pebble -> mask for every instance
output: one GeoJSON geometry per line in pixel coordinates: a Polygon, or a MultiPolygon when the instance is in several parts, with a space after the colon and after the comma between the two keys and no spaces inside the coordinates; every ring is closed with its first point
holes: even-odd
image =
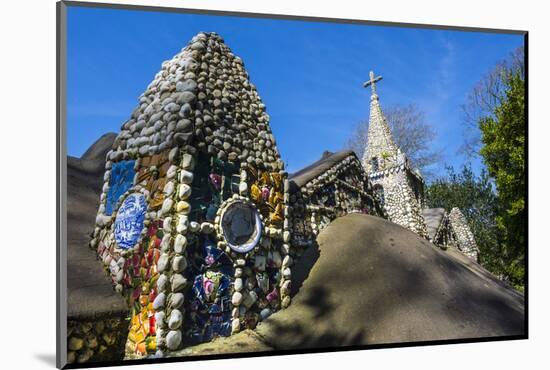
{"type": "Polygon", "coordinates": [[[191,208],[188,202],[181,200],[183,201],[179,201],[176,206],[176,211],[179,213],[187,215],[190,212],[191,208]]]}
{"type": "Polygon", "coordinates": [[[170,233],[171,231],[171,226],[172,218],[170,217],[165,217],[163,221],[163,231],[166,233],[170,233]]]}
{"type": "Polygon", "coordinates": [[[235,277],[238,278],[242,277],[243,273],[243,269],[241,267],[237,267],[235,270],[235,277]]]}
{"type": "Polygon", "coordinates": [[[173,351],[174,350],[178,349],[180,345],[182,340],[182,336],[181,331],[173,330],[172,330],[167,334],[166,339],[166,344],[168,349],[173,351]]]}
{"type": "Polygon", "coordinates": [[[191,184],[193,181],[193,173],[189,171],[185,170],[181,170],[179,176],[179,181],[182,183],[187,184],[191,184]]]}
{"type": "Polygon", "coordinates": [[[182,254],[184,251],[187,244],[187,240],[185,236],[181,234],[178,234],[175,239],[174,244],[174,251],[177,253],[182,254]]]}
{"type": "Polygon", "coordinates": [[[194,102],[196,98],[195,94],[189,91],[183,91],[178,97],[176,103],[182,105],[188,103],[192,103],[194,102]]]}
{"type": "Polygon", "coordinates": [[[193,134],[192,132],[184,132],[186,133],[178,132],[180,133],[176,133],[173,137],[177,144],[184,145],[184,144],[188,144],[192,138],[193,134]]]}
{"type": "Polygon", "coordinates": [[[93,355],[93,351],[91,349],[87,349],[82,352],[81,352],[77,358],[77,362],[79,363],[83,363],[87,362],[91,359],[93,355]]]}
{"type": "Polygon", "coordinates": [[[273,251],[271,257],[273,265],[277,268],[279,268],[283,265],[282,258],[280,252],[276,251],[273,251]]]}
{"type": "Polygon", "coordinates": [[[240,278],[236,278],[234,282],[234,290],[238,292],[240,292],[242,290],[243,286],[243,280],[240,278]]]}
{"type": "Polygon", "coordinates": [[[169,155],[168,157],[170,162],[175,162],[176,157],[179,151],[179,149],[178,147],[174,147],[174,148],[170,150],[169,155]]]}
{"type": "Polygon", "coordinates": [[[214,233],[215,229],[213,224],[208,222],[203,222],[200,227],[201,233],[206,234],[210,234],[214,233]]]}
{"type": "Polygon", "coordinates": [[[283,240],[286,244],[287,243],[290,241],[290,232],[288,231],[284,231],[283,234],[283,240]]]}
{"type": "Polygon", "coordinates": [[[155,317],[156,325],[162,328],[164,328],[166,327],[165,318],[165,312],[163,311],[159,311],[155,313],[155,317]]]}
{"type": "Polygon", "coordinates": [[[169,213],[173,206],[174,201],[170,198],[168,198],[163,201],[163,202],[161,210],[161,214],[165,214],[169,213]]]}
{"type": "Polygon", "coordinates": [[[178,219],[178,226],[177,224],[176,231],[179,233],[185,233],[187,230],[189,222],[188,221],[188,217],[185,215],[180,215],[178,219]]]}
{"type": "Polygon", "coordinates": [[[240,305],[243,299],[243,294],[237,291],[238,292],[234,292],[232,296],[232,303],[235,307],[236,306],[240,305]]]}
{"type": "Polygon", "coordinates": [[[165,253],[163,253],[160,257],[157,263],[157,267],[159,272],[161,272],[161,273],[165,271],[169,262],[169,255],[165,253]]]}
{"type": "Polygon", "coordinates": [[[170,303],[170,308],[174,309],[182,306],[184,302],[184,295],[181,293],[175,293],[170,296],[170,300],[169,305],[170,303]]]}
{"type": "Polygon", "coordinates": [[[165,274],[161,274],[158,279],[157,282],[157,291],[162,291],[166,290],[168,279],[166,275],[165,274]]]}
{"type": "Polygon", "coordinates": [[[165,196],[170,196],[174,191],[175,185],[173,181],[168,181],[165,185],[163,191],[163,192],[165,196]]]}
{"type": "MultiPolygon", "coordinates": [[[[180,165],[183,169],[188,170],[192,170],[194,167],[194,159],[192,155],[187,153],[182,156],[182,157],[180,165]]],[[[191,176],[191,183],[192,181],[192,174],[191,176]]]]}
{"type": "Polygon", "coordinates": [[[171,102],[164,107],[164,111],[174,113],[179,111],[180,110],[180,106],[177,104],[173,102],[171,102]]]}
{"type": "Polygon", "coordinates": [[[185,257],[183,256],[176,256],[173,258],[172,265],[172,269],[176,272],[182,272],[187,266],[187,261],[185,257]]]}
{"type": "Polygon", "coordinates": [[[178,292],[182,290],[186,287],[187,283],[187,280],[183,275],[179,274],[174,274],[171,278],[171,286],[172,292],[178,292]]]}
{"type": "Polygon", "coordinates": [[[170,248],[170,244],[171,238],[170,234],[165,234],[162,239],[160,244],[160,248],[162,252],[168,252],[170,248]]]}
{"type": "MultiPolygon", "coordinates": [[[[191,105],[188,103],[184,103],[181,107],[180,111],[179,112],[179,116],[183,118],[187,118],[190,117],[192,110],[191,105]]],[[[195,125],[197,125],[196,123],[195,121],[195,125]]]]}
{"type": "Polygon", "coordinates": [[[171,165],[168,169],[166,175],[168,179],[172,179],[176,177],[177,173],[177,166],[173,165],[171,165]]]}
{"type": "Polygon", "coordinates": [[[162,310],[165,306],[165,304],[166,296],[164,292],[160,292],[154,300],[153,303],[153,308],[157,311],[162,310]]]}
{"type": "Polygon", "coordinates": [[[291,280],[285,280],[280,289],[281,295],[285,296],[290,294],[291,282],[291,280]]]}
{"type": "Polygon", "coordinates": [[[180,184],[178,188],[178,195],[181,200],[186,200],[191,194],[191,187],[187,184],[180,184]]]}
{"type": "Polygon", "coordinates": [[[189,229],[190,231],[195,233],[200,231],[202,225],[195,221],[191,221],[189,224],[189,229]]]}
{"type": "Polygon", "coordinates": [[[238,318],[232,320],[232,329],[231,334],[235,334],[239,332],[240,330],[240,319],[238,318]]]}
{"type": "Polygon", "coordinates": [[[191,121],[192,120],[186,119],[185,118],[178,121],[175,128],[177,132],[188,132],[193,130],[193,125],[191,121]]]}
{"type": "Polygon", "coordinates": [[[194,80],[190,79],[185,80],[177,82],[176,85],[176,91],[181,92],[189,91],[192,92],[196,90],[197,88],[197,84],[194,80]]]}
{"type": "Polygon", "coordinates": [[[179,329],[181,327],[183,320],[183,316],[181,311],[177,309],[173,309],[170,315],[170,317],[168,323],[168,327],[173,330],[179,329]]]}
{"type": "Polygon", "coordinates": [[[288,255],[286,255],[283,260],[282,262],[282,266],[285,268],[289,266],[290,266],[291,262],[291,257],[288,255]]]}
{"type": "Polygon", "coordinates": [[[69,339],[68,346],[69,350],[73,351],[77,351],[83,348],[84,344],[84,340],[76,337],[72,337],[69,339]]]}

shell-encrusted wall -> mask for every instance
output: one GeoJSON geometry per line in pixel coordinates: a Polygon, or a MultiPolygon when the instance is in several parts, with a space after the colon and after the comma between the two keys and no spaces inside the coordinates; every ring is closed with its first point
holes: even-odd
{"type": "Polygon", "coordinates": [[[479,249],[475,241],[475,238],[466,219],[458,207],[453,207],[448,216],[448,224],[452,242],[465,255],[476,261],[479,259],[479,249]]]}
{"type": "Polygon", "coordinates": [[[245,328],[253,328],[273,312],[290,304],[291,257],[287,176],[269,125],[269,117],[242,63],[215,33],[199,33],[178,55],[162,64],[162,68],[139,99],[139,104],[121,130],[107,157],[105,176],[91,247],[95,249],[113,280],[114,287],[126,297],[131,307],[126,355],[130,357],[160,356],[188,345],[235,333],[245,328]]]}
{"type": "Polygon", "coordinates": [[[290,195],[291,208],[292,244],[296,247],[294,252],[299,253],[301,249],[314,244],[318,233],[334,219],[349,213],[356,212],[385,217],[383,210],[376,201],[371,185],[357,157],[351,152],[329,168],[295,189],[290,195]]]}
{"type": "Polygon", "coordinates": [[[397,224],[409,229],[419,235],[427,238],[428,236],[426,225],[422,214],[423,194],[423,184],[417,177],[413,175],[412,171],[405,163],[387,170],[369,174],[369,178],[373,185],[375,192],[384,208],[389,220],[397,224]]]}

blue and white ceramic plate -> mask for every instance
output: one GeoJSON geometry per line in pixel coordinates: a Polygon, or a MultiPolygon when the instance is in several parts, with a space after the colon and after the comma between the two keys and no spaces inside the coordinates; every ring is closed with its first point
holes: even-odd
{"type": "Polygon", "coordinates": [[[115,240],[119,248],[124,249],[129,249],[133,247],[138,243],[141,232],[143,228],[146,211],[147,208],[145,199],[143,195],[139,193],[133,193],[128,195],[118,210],[114,225],[115,240]]]}

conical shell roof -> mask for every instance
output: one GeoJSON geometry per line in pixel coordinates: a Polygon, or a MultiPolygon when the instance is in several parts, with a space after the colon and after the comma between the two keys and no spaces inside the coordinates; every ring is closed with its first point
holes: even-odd
{"type": "Polygon", "coordinates": [[[163,62],[161,68],[143,94],[139,97],[139,101],[129,120],[124,123],[108,157],[112,161],[156,154],[176,146],[196,149],[210,153],[220,159],[234,162],[245,161],[257,167],[272,170],[284,170],[269,124],[269,117],[255,87],[250,81],[242,60],[234,54],[217,33],[200,33],[193,37],[189,44],[170,60],[163,62]]]}

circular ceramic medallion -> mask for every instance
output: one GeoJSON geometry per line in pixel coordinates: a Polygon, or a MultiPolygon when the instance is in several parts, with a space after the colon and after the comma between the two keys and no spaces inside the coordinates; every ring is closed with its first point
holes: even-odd
{"type": "Polygon", "coordinates": [[[129,195],[128,195],[118,210],[114,225],[114,233],[116,242],[119,248],[124,249],[129,249],[136,245],[139,240],[140,235],[143,228],[146,211],[146,202],[144,196],[139,193],[134,193],[129,195]]]}
{"type": "Polygon", "coordinates": [[[241,253],[245,253],[253,249],[258,243],[261,237],[262,223],[258,212],[251,204],[241,201],[237,201],[228,205],[221,217],[221,230],[224,238],[230,248],[235,251],[241,253]]]}

